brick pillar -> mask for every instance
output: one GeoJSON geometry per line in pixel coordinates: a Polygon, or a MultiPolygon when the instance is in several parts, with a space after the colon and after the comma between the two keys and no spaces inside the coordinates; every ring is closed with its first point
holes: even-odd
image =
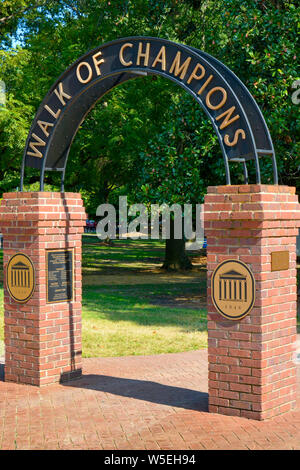
{"type": "Polygon", "coordinates": [[[81,237],[86,218],[80,194],[71,193],[29,192],[5,193],[0,208],[0,228],[3,234],[4,272],[4,280],[6,276],[7,265],[12,256],[20,252],[26,255],[32,260],[35,271],[35,290],[28,303],[17,303],[9,294],[5,280],[4,285],[5,358],[5,381],[9,381],[40,386],[81,375],[81,237]],[[73,264],[74,296],[72,301],[46,303],[46,252],[54,249],[71,249],[73,253],[73,264]]]}
{"type": "Polygon", "coordinates": [[[300,207],[294,188],[283,186],[257,185],[229,186],[209,187],[205,200],[205,231],[207,240],[208,296],[208,350],[209,372],[209,411],[213,412],[262,420],[289,411],[295,407],[296,387],[295,343],[296,339],[296,237],[300,220],[300,207]],[[239,260],[247,264],[253,272],[256,283],[256,299],[253,308],[249,314],[240,320],[229,320],[218,313],[211,299],[211,276],[218,263],[228,259],[239,260]],[[278,251],[289,251],[289,268],[278,271],[271,270],[271,253],[278,251]]]}

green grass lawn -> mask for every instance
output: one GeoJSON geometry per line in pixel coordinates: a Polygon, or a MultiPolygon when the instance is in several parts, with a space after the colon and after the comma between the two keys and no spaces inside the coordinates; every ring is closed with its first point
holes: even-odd
{"type": "MultiPolygon", "coordinates": [[[[116,240],[111,246],[104,245],[94,236],[83,236],[83,243],[83,356],[88,357],[157,354],[192,350],[206,347],[207,343],[205,298],[206,285],[205,272],[202,265],[192,273],[166,274],[159,269],[164,255],[164,243],[157,241],[116,240]]],[[[3,290],[1,284],[0,295],[0,339],[3,339],[3,290]]]]}
{"type": "MultiPolygon", "coordinates": [[[[159,241],[137,240],[115,240],[111,246],[104,245],[94,236],[83,236],[83,355],[87,357],[108,356],[142,355],[178,352],[199,349],[207,346],[206,315],[206,283],[205,260],[203,253],[191,253],[195,269],[189,273],[166,273],[160,270],[164,254],[164,243],[159,241]]],[[[0,284],[0,357],[3,352],[3,288],[0,284]]],[[[0,251],[0,266],[2,266],[2,252],[0,251]]],[[[300,327],[300,319],[298,310],[298,327],[300,327]]],[[[298,268],[298,283],[300,275],[298,268]]]]}
{"type": "Polygon", "coordinates": [[[164,253],[164,243],[157,241],[139,240],[116,240],[110,247],[100,243],[96,237],[83,236],[83,354],[88,357],[154,354],[184,351],[206,347],[207,343],[206,320],[206,307],[199,308],[201,295],[205,296],[206,283],[204,273],[196,272],[191,275],[169,275],[160,271],[164,253]]]}
{"type": "MultiPolygon", "coordinates": [[[[186,284],[179,283],[174,285],[166,286],[154,284],[120,285],[112,288],[107,286],[103,287],[85,286],[83,298],[83,343],[84,355],[90,357],[94,356],[96,350],[98,355],[113,356],[170,353],[206,347],[207,342],[206,323],[206,310],[160,305],[157,301],[157,296],[161,296],[161,301],[167,301],[173,299],[179,291],[187,290],[186,284]]],[[[198,285],[196,284],[188,289],[189,295],[198,293],[198,285]]]]}

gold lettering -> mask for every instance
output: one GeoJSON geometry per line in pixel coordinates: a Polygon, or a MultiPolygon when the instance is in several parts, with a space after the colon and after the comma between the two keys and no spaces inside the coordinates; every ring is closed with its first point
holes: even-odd
{"type": "Polygon", "coordinates": [[[122,65],[127,66],[133,65],[132,64],[133,62],[131,60],[127,62],[124,60],[123,53],[124,49],[128,47],[132,48],[133,46],[133,44],[131,43],[125,43],[120,49],[119,55],[119,59],[122,65]]]}
{"type": "Polygon", "coordinates": [[[225,128],[229,125],[236,121],[240,117],[238,114],[232,118],[231,117],[235,110],[235,105],[228,109],[228,110],[216,117],[216,119],[217,121],[225,117],[225,118],[220,126],[220,128],[221,130],[225,128]]]}
{"type": "Polygon", "coordinates": [[[61,82],[60,82],[58,86],[58,91],[56,88],[54,91],[60,101],[64,106],[67,103],[64,100],[64,98],[68,99],[72,99],[70,98],[72,97],[63,91],[63,86],[61,82]]]}
{"type": "Polygon", "coordinates": [[[174,59],[170,69],[168,73],[174,73],[175,77],[179,75],[180,73],[180,79],[183,80],[187,72],[187,70],[191,61],[191,57],[189,56],[181,66],[180,63],[181,57],[181,53],[182,52],[178,51],[174,59]]]}
{"type": "Polygon", "coordinates": [[[146,46],[146,51],[144,52],[142,52],[143,43],[141,41],[139,44],[138,50],[137,61],[136,63],[137,65],[141,65],[140,60],[142,58],[144,58],[144,66],[148,66],[149,57],[150,51],[150,43],[147,43],[146,46]]]}
{"type": "Polygon", "coordinates": [[[98,77],[101,73],[99,66],[100,64],[105,62],[103,58],[102,57],[99,61],[98,58],[98,57],[102,56],[102,52],[100,50],[99,52],[95,54],[92,56],[95,68],[98,77]]]}
{"type": "Polygon", "coordinates": [[[213,79],[213,75],[210,75],[206,81],[199,90],[198,93],[198,95],[201,95],[203,91],[204,91],[207,86],[211,81],[213,79]]]}
{"type": "Polygon", "coordinates": [[[45,105],[45,108],[56,120],[60,114],[61,110],[62,109],[58,109],[56,113],[47,105],[45,105]]]}
{"type": "Polygon", "coordinates": [[[243,129],[239,129],[235,131],[234,137],[232,141],[230,143],[229,139],[229,135],[227,133],[224,137],[224,142],[227,146],[231,147],[235,145],[236,145],[237,141],[238,141],[239,135],[241,135],[243,140],[245,140],[246,136],[244,131],[243,129]]]}
{"type": "Polygon", "coordinates": [[[190,76],[188,80],[187,79],[187,84],[190,84],[193,79],[199,80],[203,78],[205,74],[205,70],[203,66],[202,65],[198,63],[195,67],[190,76]],[[197,75],[197,72],[200,68],[201,70],[201,74],[199,75],[197,75]]]}
{"type": "Polygon", "coordinates": [[[48,122],[38,120],[37,123],[44,133],[47,138],[49,135],[49,133],[47,129],[49,126],[52,127],[53,127],[53,124],[48,122]]]}
{"type": "Polygon", "coordinates": [[[42,153],[35,147],[38,146],[45,146],[46,144],[43,140],[34,133],[32,133],[32,137],[37,140],[35,141],[37,142],[31,142],[30,141],[29,146],[34,152],[27,151],[27,155],[31,155],[36,157],[41,158],[43,157],[42,153]]]}
{"type": "Polygon", "coordinates": [[[166,55],[165,46],[162,46],[160,50],[152,64],[152,67],[155,67],[158,62],[160,61],[162,70],[166,71],[166,55]]]}
{"type": "Polygon", "coordinates": [[[92,70],[91,66],[86,62],[81,62],[77,67],[76,72],[77,80],[78,78],[79,82],[84,83],[84,84],[89,82],[92,78],[93,73],[92,70]],[[84,65],[86,67],[88,71],[88,75],[86,79],[83,79],[81,75],[81,69],[84,65]]]}
{"type": "Polygon", "coordinates": [[[227,93],[225,89],[221,87],[214,87],[207,93],[206,100],[206,105],[211,109],[216,110],[222,107],[225,103],[227,99],[227,93]],[[212,105],[210,101],[210,98],[213,93],[217,91],[221,91],[223,95],[223,97],[219,104],[217,105],[212,105]]]}

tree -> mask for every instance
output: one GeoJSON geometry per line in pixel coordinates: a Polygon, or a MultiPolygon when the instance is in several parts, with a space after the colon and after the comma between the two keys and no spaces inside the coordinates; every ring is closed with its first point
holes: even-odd
{"type": "MultiPolygon", "coordinates": [[[[294,2],[281,2],[231,1],[203,2],[204,17],[196,17],[191,24],[192,33],[186,41],[197,48],[205,50],[218,58],[236,72],[253,94],[261,108],[269,126],[276,151],[281,184],[295,185],[299,193],[300,187],[299,132],[298,108],[291,101],[291,83],[297,78],[295,34],[288,24],[296,24],[297,11],[294,2]],[[198,20],[205,27],[203,36],[194,35],[198,20]],[[215,12],[218,7],[223,9],[224,14],[216,17],[215,12]]],[[[224,184],[224,169],[216,138],[212,134],[212,129],[203,114],[189,97],[183,96],[181,100],[174,104],[169,111],[169,120],[155,140],[150,141],[142,155],[143,161],[140,177],[144,199],[163,202],[200,202],[208,184],[224,184]]],[[[178,243],[177,262],[174,263],[174,256],[170,257],[167,250],[164,266],[175,265],[184,267],[185,263],[182,244],[178,243]]],[[[263,182],[272,183],[272,174],[271,161],[266,159],[261,164],[263,182]]],[[[242,183],[242,168],[237,166],[234,172],[234,184],[242,183]]],[[[254,165],[250,162],[249,169],[250,179],[254,182],[255,174],[254,165]]]]}
{"type": "MultiPolygon", "coordinates": [[[[298,78],[297,55],[299,37],[295,32],[299,10],[295,1],[255,0],[165,0],[95,0],[53,1],[5,0],[1,5],[1,24],[0,79],[5,81],[7,92],[6,108],[0,108],[0,192],[17,188],[22,152],[31,122],[40,103],[54,81],[69,65],[88,50],[114,38],[135,35],[160,36],[204,50],[221,60],[241,78],[256,99],[264,114],[274,142],[281,184],[295,185],[300,194],[299,161],[299,130],[298,107],[291,102],[292,82],[298,78]],[[22,41],[17,47],[11,41],[17,38],[22,41]]],[[[67,172],[66,189],[80,190],[84,196],[88,211],[94,212],[97,205],[110,199],[115,191],[129,189],[132,201],[161,202],[202,202],[208,184],[223,184],[226,178],[219,147],[211,126],[197,104],[171,83],[155,77],[149,77],[122,85],[105,98],[86,119],[72,146],[67,172]]],[[[262,163],[263,182],[272,182],[271,160],[265,159],[262,163]]],[[[26,171],[26,185],[32,184],[36,179],[35,170],[26,171]]],[[[46,182],[50,185],[59,185],[57,174],[48,174],[46,182]]],[[[237,165],[234,182],[242,182],[242,171],[237,165]]],[[[254,169],[249,165],[250,178],[254,178],[254,169]]]]}
{"type": "MultiPolygon", "coordinates": [[[[222,184],[224,176],[224,166],[221,151],[218,144],[217,137],[213,132],[211,124],[198,104],[188,95],[181,91],[168,109],[168,118],[165,122],[159,134],[155,138],[145,142],[145,149],[140,153],[141,161],[140,170],[137,180],[131,189],[139,201],[161,204],[180,204],[183,209],[185,203],[196,205],[203,202],[208,184],[222,184]]],[[[165,260],[163,265],[164,269],[191,269],[191,264],[185,252],[184,238],[178,241],[172,236],[166,242],[165,260]]],[[[171,225],[171,236],[173,233],[173,226],[171,225]]]]}
{"type": "MultiPolygon", "coordinates": [[[[222,61],[237,74],[246,85],[256,100],[265,118],[271,134],[276,153],[280,184],[294,185],[300,195],[299,128],[299,108],[291,101],[292,89],[292,84],[299,76],[297,51],[299,51],[299,33],[297,35],[299,11],[298,5],[295,1],[259,0],[220,0],[207,8],[207,20],[214,15],[214,7],[222,7],[223,15],[219,16],[217,21],[211,23],[212,27],[206,30],[206,50],[222,61]]],[[[261,163],[263,182],[272,183],[271,162],[266,159],[261,163]]],[[[250,176],[254,176],[254,167],[250,171],[250,176]]]]}
{"type": "MultiPolygon", "coordinates": [[[[38,8],[29,8],[24,11],[24,15],[20,17],[17,3],[13,16],[21,22],[16,34],[22,38],[23,47],[3,49],[3,66],[1,74],[6,83],[8,95],[7,114],[24,115],[24,107],[27,111],[23,121],[24,131],[22,136],[17,136],[11,127],[9,131],[18,138],[19,146],[13,159],[17,175],[21,162],[21,153],[20,148],[24,147],[26,135],[37,108],[55,79],[71,63],[87,50],[116,37],[140,34],[156,35],[160,34],[176,39],[176,28],[181,31],[184,24],[188,24],[189,19],[182,21],[181,10],[176,1],[158,2],[141,0],[137,2],[129,1],[95,1],[88,2],[83,1],[69,2],[41,2],[38,8]],[[18,73],[14,73],[12,66],[16,66],[18,73]]],[[[148,81],[125,84],[106,98],[104,104],[100,103],[85,121],[75,140],[72,148],[67,171],[66,187],[83,191],[86,195],[88,210],[94,212],[98,204],[107,200],[110,192],[132,180],[143,142],[155,134],[163,122],[173,91],[166,83],[149,79],[148,81]]],[[[47,174],[45,181],[49,184],[60,185],[56,174],[47,174]]],[[[26,173],[26,182],[30,183],[36,176],[36,172],[29,169],[26,173]]],[[[0,152],[4,150],[5,142],[0,143],[0,152]]],[[[189,17],[193,9],[189,7],[189,17]]]]}

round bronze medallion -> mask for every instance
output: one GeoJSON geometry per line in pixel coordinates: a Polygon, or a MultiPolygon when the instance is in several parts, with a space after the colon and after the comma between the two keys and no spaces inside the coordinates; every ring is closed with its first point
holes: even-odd
{"type": "Polygon", "coordinates": [[[26,303],[31,297],[34,291],[35,285],[35,281],[34,268],[33,264],[31,260],[26,254],[19,253],[12,256],[9,261],[7,265],[6,274],[6,283],[8,291],[11,297],[17,302],[22,303],[26,303]]]}
{"type": "Polygon", "coordinates": [[[253,307],[255,299],[255,280],[253,274],[248,266],[243,262],[236,260],[227,260],[220,263],[215,269],[212,275],[211,284],[212,298],[214,305],[219,313],[225,318],[233,320],[238,320],[244,317],[250,312],[253,307]]]}

